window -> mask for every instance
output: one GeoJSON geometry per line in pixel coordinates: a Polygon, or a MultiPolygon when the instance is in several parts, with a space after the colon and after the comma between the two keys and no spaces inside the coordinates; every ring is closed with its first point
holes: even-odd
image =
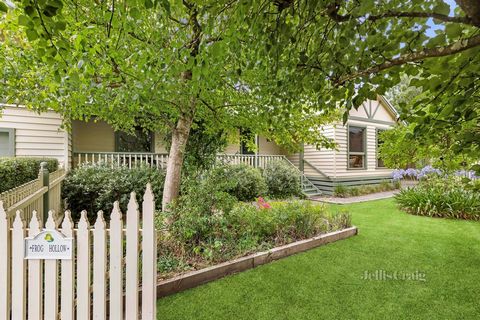
{"type": "Polygon", "coordinates": [[[137,126],[133,134],[125,132],[116,132],[116,152],[153,152],[154,146],[153,140],[153,136],[152,132],[145,130],[137,126]]]}
{"type": "Polygon", "coordinates": [[[366,129],[359,127],[349,126],[348,129],[348,168],[353,169],[363,169],[366,167],[365,162],[366,155],[365,148],[365,137],[366,129]]]}
{"type": "Polygon", "coordinates": [[[15,156],[15,152],[14,133],[14,129],[0,128],[0,157],[5,156],[15,156]]]}
{"type": "Polygon", "coordinates": [[[386,130],[377,129],[377,135],[376,133],[377,139],[377,144],[376,148],[377,156],[377,167],[380,168],[384,168],[385,166],[384,162],[383,161],[379,156],[379,152],[378,154],[379,148],[383,142],[380,137],[379,134],[386,130]]]}
{"type": "Polygon", "coordinates": [[[240,132],[240,153],[243,154],[248,155],[252,155],[256,153],[254,151],[249,149],[248,147],[248,143],[250,140],[251,142],[254,137],[254,135],[248,130],[241,129],[240,132]]]}

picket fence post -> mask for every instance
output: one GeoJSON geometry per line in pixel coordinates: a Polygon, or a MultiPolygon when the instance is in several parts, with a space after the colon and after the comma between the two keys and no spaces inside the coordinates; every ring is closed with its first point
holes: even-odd
{"type": "MultiPolygon", "coordinates": [[[[45,319],[57,319],[58,313],[58,283],[57,279],[58,275],[58,260],[45,260],[44,265],[45,270],[44,272],[45,286],[44,301],[44,305],[47,306],[44,311],[45,319]]],[[[56,229],[56,225],[54,219],[54,213],[51,209],[48,213],[48,217],[45,225],[45,229],[52,230],[56,229]]]]}
{"type": "Polygon", "coordinates": [[[24,256],[24,243],[25,233],[24,222],[21,217],[21,212],[17,211],[13,225],[12,236],[12,272],[12,285],[11,289],[12,295],[12,319],[19,320],[26,320],[26,285],[25,272],[26,270],[24,256]]]}
{"type": "Polygon", "coordinates": [[[113,208],[110,219],[110,298],[110,310],[109,314],[111,319],[123,319],[123,225],[122,216],[118,201],[116,201],[113,208]]]}
{"type": "MultiPolygon", "coordinates": [[[[28,260],[28,313],[29,319],[42,319],[43,293],[43,260],[28,260]]],[[[41,231],[42,227],[37,212],[33,211],[32,217],[29,226],[29,237],[32,237],[36,235],[41,231]]]]}
{"type": "Polygon", "coordinates": [[[143,200],[142,213],[143,228],[142,241],[142,255],[143,259],[142,264],[142,319],[156,319],[156,258],[156,231],[154,221],[154,213],[155,205],[153,193],[150,184],[147,185],[143,200]]]}
{"type": "Polygon", "coordinates": [[[139,233],[139,216],[138,205],[136,199],[136,194],[132,191],[128,205],[126,218],[127,222],[126,233],[127,244],[126,251],[126,311],[125,315],[126,320],[137,320],[139,312],[138,301],[138,282],[139,274],[138,270],[139,264],[138,265],[139,253],[138,243],[139,233]]]}
{"type": "MultiPolygon", "coordinates": [[[[74,320],[74,283],[75,279],[74,270],[74,266],[75,260],[73,259],[71,260],[61,260],[61,304],[60,308],[61,312],[61,320],[74,320]]],[[[62,230],[63,235],[70,238],[74,238],[74,231],[73,229],[74,225],[72,220],[70,211],[66,211],[64,215],[64,219],[62,225],[62,230]]],[[[73,247],[72,249],[73,251],[73,257],[75,252],[73,247]]]]}
{"type": "Polygon", "coordinates": [[[10,244],[11,246],[10,237],[10,226],[8,217],[4,207],[3,201],[0,201],[0,270],[0,320],[6,320],[10,319],[10,273],[10,244]]]}
{"type": "Polygon", "coordinates": [[[103,211],[98,211],[97,218],[94,227],[93,235],[94,237],[93,272],[93,319],[106,319],[106,280],[107,282],[106,273],[106,224],[103,215],[103,211]]]}
{"type": "Polygon", "coordinates": [[[89,224],[86,211],[82,211],[80,220],[78,224],[77,239],[77,279],[77,319],[90,319],[90,246],[90,237],[89,224]]]}

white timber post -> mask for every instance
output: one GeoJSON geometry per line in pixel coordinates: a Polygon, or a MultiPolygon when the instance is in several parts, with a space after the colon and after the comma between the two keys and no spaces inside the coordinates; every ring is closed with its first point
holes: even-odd
{"type": "Polygon", "coordinates": [[[77,239],[77,319],[90,319],[90,246],[90,237],[89,224],[86,211],[81,211],[81,218],[78,224],[77,239]]]}
{"type": "Polygon", "coordinates": [[[119,207],[119,202],[115,201],[111,215],[110,226],[110,295],[110,306],[109,315],[111,319],[123,319],[123,251],[123,227],[122,214],[119,207]]]}
{"type": "MultiPolygon", "coordinates": [[[[61,304],[60,308],[61,312],[61,320],[74,320],[74,285],[75,281],[74,268],[74,259],[69,260],[61,260],[61,304]]],[[[66,211],[64,215],[64,219],[62,225],[62,231],[63,235],[70,238],[74,238],[74,231],[73,229],[74,225],[72,220],[70,211],[66,211]]],[[[71,249],[73,250],[72,254],[74,257],[74,248],[71,249]]]]}
{"type": "Polygon", "coordinates": [[[135,193],[132,191],[128,205],[127,213],[126,240],[127,238],[126,259],[126,320],[137,320],[139,312],[138,301],[138,269],[139,251],[138,247],[139,229],[139,217],[138,206],[135,193]]]}
{"type": "Polygon", "coordinates": [[[156,231],[154,222],[155,208],[155,202],[150,183],[148,183],[146,189],[143,200],[142,213],[143,228],[142,247],[143,256],[142,267],[142,319],[156,320],[156,267],[156,257],[157,253],[156,248],[156,231]]]}
{"type": "Polygon", "coordinates": [[[10,297],[10,252],[11,245],[10,238],[10,227],[9,220],[5,211],[3,202],[0,200],[0,257],[3,257],[0,260],[0,320],[6,320],[10,319],[10,306],[11,308],[10,297]]]}
{"type": "MultiPolygon", "coordinates": [[[[28,313],[29,319],[43,319],[43,312],[42,308],[43,304],[43,260],[28,260],[28,313]]],[[[40,220],[36,211],[34,211],[29,225],[29,237],[34,237],[40,232],[42,228],[40,220]]]]}

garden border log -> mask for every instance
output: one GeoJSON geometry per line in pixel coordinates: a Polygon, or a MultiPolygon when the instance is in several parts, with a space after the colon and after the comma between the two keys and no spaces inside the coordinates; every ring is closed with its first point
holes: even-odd
{"type": "Polygon", "coordinates": [[[199,270],[190,272],[165,280],[160,281],[157,285],[157,298],[159,298],[170,295],[219,279],[223,277],[250,269],[298,253],[302,252],[333,242],[351,237],[358,234],[358,230],[356,226],[302,240],[261,252],[253,254],[216,265],[199,270]]]}

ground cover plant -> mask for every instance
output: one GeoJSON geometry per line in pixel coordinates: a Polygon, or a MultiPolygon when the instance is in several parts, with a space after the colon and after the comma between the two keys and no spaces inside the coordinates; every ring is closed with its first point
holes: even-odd
{"type": "Polygon", "coordinates": [[[368,194],[388,191],[395,190],[400,188],[400,184],[397,180],[392,182],[385,180],[379,184],[369,185],[353,186],[349,187],[342,184],[336,185],[334,189],[334,196],[339,197],[348,197],[364,195],[368,194]]]}
{"type": "Polygon", "coordinates": [[[214,320],[232,319],[245,320],[254,318],[259,320],[276,319],[298,319],[307,320],[328,319],[356,319],[360,320],[385,319],[399,320],[410,319],[478,319],[480,315],[478,303],[478,276],[480,223],[476,221],[437,219],[406,214],[399,210],[393,198],[349,205],[327,205],[327,211],[334,212],[342,208],[352,213],[352,223],[359,228],[359,235],[330,244],[234,275],[158,300],[158,319],[171,320],[183,319],[214,320]],[[413,280],[366,278],[365,273],[371,274],[376,272],[424,275],[413,280]]]}
{"type": "Polygon", "coordinates": [[[202,197],[203,193],[209,191],[200,191],[196,194],[180,197],[180,201],[166,217],[162,214],[158,214],[158,223],[161,234],[158,247],[160,256],[159,271],[163,277],[169,277],[178,272],[198,269],[249,254],[325,233],[346,228],[351,226],[350,215],[346,212],[328,213],[323,204],[302,200],[280,201],[268,202],[261,197],[255,202],[238,202],[230,195],[224,192],[215,192],[210,199],[202,197]],[[195,205],[196,197],[203,200],[201,204],[195,205]],[[164,223],[165,219],[170,219],[169,223],[164,223]]]}
{"type": "Polygon", "coordinates": [[[22,158],[0,157],[0,192],[3,192],[21,185],[38,178],[41,162],[47,162],[47,169],[51,172],[58,170],[58,160],[53,158],[22,158]]]}
{"type": "Polygon", "coordinates": [[[433,217],[442,217],[460,219],[465,219],[480,220],[480,181],[453,175],[444,175],[440,176],[434,176],[421,180],[417,186],[401,190],[395,197],[396,201],[400,207],[408,213],[433,217]]]}

